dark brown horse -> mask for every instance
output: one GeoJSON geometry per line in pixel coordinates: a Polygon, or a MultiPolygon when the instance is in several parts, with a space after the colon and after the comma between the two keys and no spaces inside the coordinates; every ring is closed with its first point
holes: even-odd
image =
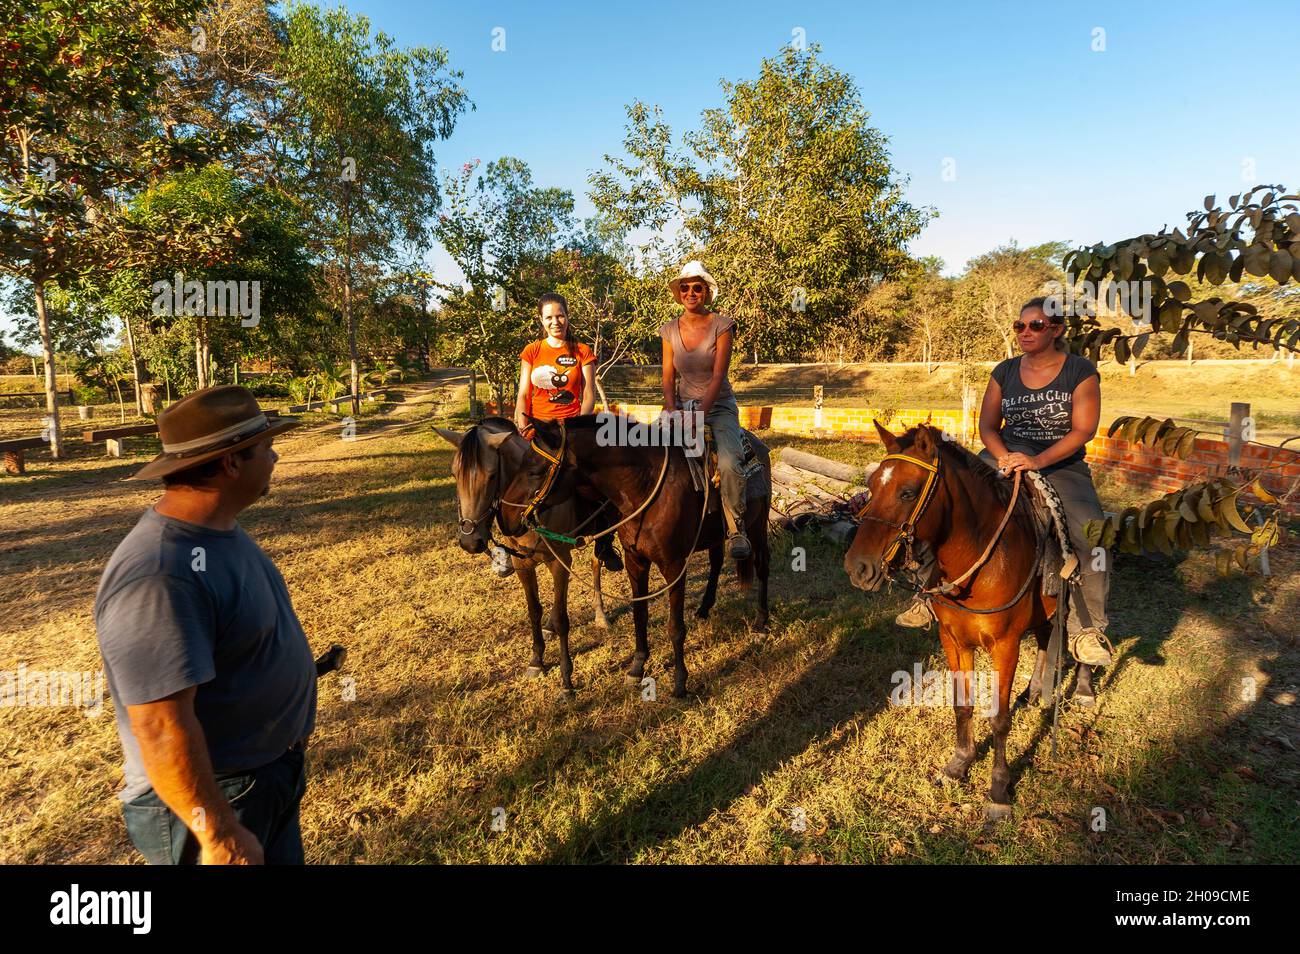
{"type": "MultiPolygon", "coordinates": [[[[952,593],[935,597],[932,603],[955,689],[956,747],[941,776],[963,782],[977,752],[972,735],[974,652],[981,647],[990,654],[996,674],[996,706],[991,721],[995,749],[988,815],[996,819],[1009,814],[1011,778],[1005,751],[1011,720],[1010,696],[1018,662],[1021,637],[1029,631],[1036,635],[1040,651],[1025,699],[1038,702],[1048,663],[1047,649],[1057,598],[1043,594],[1040,577],[1041,538],[1024,487],[1000,535],[998,529],[1011,504],[1012,482],[928,425],[915,426],[899,437],[875,424],[888,453],[868,483],[870,498],[844,564],[853,584],[868,591],[878,589],[910,556],[912,541],[930,546],[944,581],[957,581],[975,566],[979,568],[952,593]],[[986,562],[978,562],[996,538],[986,562]]],[[[1076,696],[1091,699],[1091,667],[1079,664],[1076,696]]]]}
{"type": "MultiPolygon", "coordinates": [[[[490,418],[464,433],[438,428],[437,433],[458,448],[452,467],[457,484],[459,516],[457,542],[467,553],[482,554],[489,548],[494,523],[505,528],[500,501],[501,491],[510,484],[529,451],[529,445],[508,419],[490,418]]],[[[532,655],[525,675],[533,679],[544,672],[545,631],[550,631],[559,638],[561,679],[565,690],[572,693],[572,662],[569,646],[570,623],[567,606],[571,548],[562,542],[546,546],[536,534],[517,525],[517,521],[511,521],[518,533],[504,532],[504,544],[514,551],[510,561],[525,593],[532,636],[532,655]],[[536,572],[538,565],[545,565],[553,578],[554,596],[547,624],[543,624],[536,572]]],[[[593,555],[592,562],[595,625],[608,629],[601,591],[601,563],[593,555]]],[[[571,485],[564,489],[565,495],[573,495],[577,490],[571,485]]]]}
{"type": "MultiPolygon", "coordinates": [[[[649,655],[647,631],[650,569],[652,563],[671,585],[667,590],[669,605],[668,633],[673,649],[674,697],[686,695],[687,670],[684,659],[685,625],[684,619],[685,569],[689,555],[696,550],[709,550],[710,575],[697,617],[706,618],[714,603],[727,531],[721,511],[704,513],[704,497],[694,486],[685,454],[679,447],[660,447],[608,445],[598,437],[605,422],[602,414],[571,418],[561,424],[535,422],[534,442],[502,499],[516,504],[503,511],[508,530],[524,505],[544,490],[555,469],[577,471],[628,518],[617,528],[633,595],[635,653],[626,679],[640,684],[649,655]]],[[[770,558],[767,531],[770,495],[748,500],[745,514],[746,532],[754,549],[751,557],[737,563],[737,575],[747,589],[757,576],[758,617],[754,628],[765,632],[768,622],[767,590],[770,558]]],[[[764,468],[771,467],[765,450],[760,454],[764,468]]]]}

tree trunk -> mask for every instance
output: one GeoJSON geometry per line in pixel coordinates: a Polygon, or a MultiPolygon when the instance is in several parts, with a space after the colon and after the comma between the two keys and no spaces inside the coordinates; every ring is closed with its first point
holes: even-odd
{"type": "Polygon", "coordinates": [[[209,379],[210,357],[207,337],[206,320],[201,316],[196,316],[195,356],[196,360],[197,384],[199,390],[209,387],[209,379]]]}
{"type": "Polygon", "coordinates": [[[352,307],[352,269],[353,241],[349,200],[350,196],[350,182],[345,182],[345,218],[346,240],[343,287],[345,320],[347,324],[350,364],[350,392],[352,396],[352,414],[360,415],[359,388],[360,380],[356,338],[357,324],[352,307]]]}
{"type": "Polygon", "coordinates": [[[50,420],[49,434],[52,458],[58,459],[63,456],[61,428],[59,417],[57,379],[54,354],[47,314],[43,279],[34,282],[35,303],[45,365],[45,383],[47,410],[50,420]]]}
{"type": "Polygon", "coordinates": [[[136,411],[138,415],[144,416],[144,408],[141,389],[140,363],[136,351],[132,326],[129,316],[122,315],[125,327],[135,395],[136,411]]]}

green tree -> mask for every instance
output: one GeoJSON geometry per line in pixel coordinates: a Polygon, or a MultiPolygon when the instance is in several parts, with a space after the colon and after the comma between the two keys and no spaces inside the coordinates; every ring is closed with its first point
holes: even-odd
{"type": "Polygon", "coordinates": [[[484,374],[499,405],[503,407],[517,374],[519,349],[536,334],[535,303],[541,293],[554,289],[566,274],[565,263],[554,254],[573,240],[573,196],[565,190],[535,186],[527,164],[510,156],[489,163],[480,175],[477,160],[463,165],[456,175],[445,178],[446,208],[438,217],[434,233],[462,272],[466,285],[440,284],[444,297],[442,316],[443,332],[449,346],[448,358],[484,374]]]}
{"type": "Polygon", "coordinates": [[[722,83],[725,106],[704,110],[700,129],[686,134],[679,149],[659,110],[638,102],[628,107],[629,124],[624,143],[626,158],[606,157],[609,168],[591,175],[592,199],[601,214],[623,230],[646,228],[673,233],[679,259],[697,253],[724,287],[720,307],[734,316],[747,351],[778,357],[805,355],[821,342],[830,318],[847,310],[856,294],[907,262],[905,248],[934,213],[913,207],[902,198],[905,184],[890,164],[886,137],[872,125],[851,77],[820,61],[816,45],[801,52],[787,46],[776,58],[763,59],[757,80],[722,83]]]}
{"type": "MultiPolygon", "coordinates": [[[[421,47],[399,50],[384,32],[372,34],[368,20],[340,9],[324,12],[308,5],[291,4],[286,12],[287,46],[278,68],[285,79],[285,98],[294,121],[287,132],[288,153],[296,160],[289,189],[303,196],[313,214],[315,239],[328,269],[339,273],[329,286],[338,290],[338,304],[347,330],[352,394],[361,390],[357,340],[358,317],[353,308],[358,263],[379,265],[396,256],[399,244],[424,246],[430,218],[439,204],[433,143],[450,135],[456,119],[470,104],[459,82],[461,73],[449,69],[446,50],[421,47]]],[[[359,413],[358,399],[353,399],[353,413],[359,413]]]]}
{"type": "Polygon", "coordinates": [[[62,456],[54,366],[54,343],[47,312],[47,288],[69,286],[88,270],[119,261],[125,250],[113,225],[118,196],[157,170],[197,161],[211,145],[170,129],[165,134],[151,112],[151,97],[161,81],[160,39],[165,31],[185,25],[203,5],[201,0],[43,0],[38,16],[7,17],[0,21],[0,115],[0,269],[29,282],[46,369],[46,408],[53,421],[51,440],[53,457],[62,456]]]}

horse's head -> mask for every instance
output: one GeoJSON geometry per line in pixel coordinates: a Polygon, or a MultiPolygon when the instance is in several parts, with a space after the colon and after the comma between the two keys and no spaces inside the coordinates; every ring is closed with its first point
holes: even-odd
{"type": "Polygon", "coordinates": [[[502,455],[506,443],[518,434],[512,423],[502,418],[489,418],[463,433],[437,427],[437,434],[458,447],[453,463],[453,473],[456,479],[458,500],[458,525],[457,542],[466,552],[478,554],[486,551],[491,533],[491,521],[497,513],[503,478],[502,455]]]}
{"type": "Polygon", "coordinates": [[[573,458],[564,427],[558,423],[530,419],[533,430],[532,439],[511,478],[501,490],[501,524],[504,532],[512,536],[520,536],[529,530],[525,519],[538,509],[555,506],[568,500],[573,494],[576,475],[573,458]]]}
{"type": "Polygon", "coordinates": [[[859,515],[860,524],[845,558],[845,569],[855,586],[868,590],[877,590],[888,577],[890,570],[905,558],[907,537],[909,533],[918,541],[930,540],[943,519],[939,505],[933,501],[937,490],[942,433],[927,425],[915,426],[899,437],[895,435],[874,421],[888,454],[868,481],[869,500],[859,515]]]}

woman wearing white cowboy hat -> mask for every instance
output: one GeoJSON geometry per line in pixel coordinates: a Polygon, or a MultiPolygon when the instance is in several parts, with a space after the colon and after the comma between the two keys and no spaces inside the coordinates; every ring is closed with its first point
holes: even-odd
{"type": "Polygon", "coordinates": [[[733,343],[735,321],[710,309],[719,285],[697,259],[686,263],[669,285],[676,301],[685,309],[680,317],[661,326],[664,410],[670,414],[682,408],[683,403],[693,401],[712,431],[718,454],[723,508],[730,528],[729,555],[735,559],[747,559],[753,552],[745,533],[746,476],[743,469],[744,447],[735,398],[727,376],[733,343]]]}

